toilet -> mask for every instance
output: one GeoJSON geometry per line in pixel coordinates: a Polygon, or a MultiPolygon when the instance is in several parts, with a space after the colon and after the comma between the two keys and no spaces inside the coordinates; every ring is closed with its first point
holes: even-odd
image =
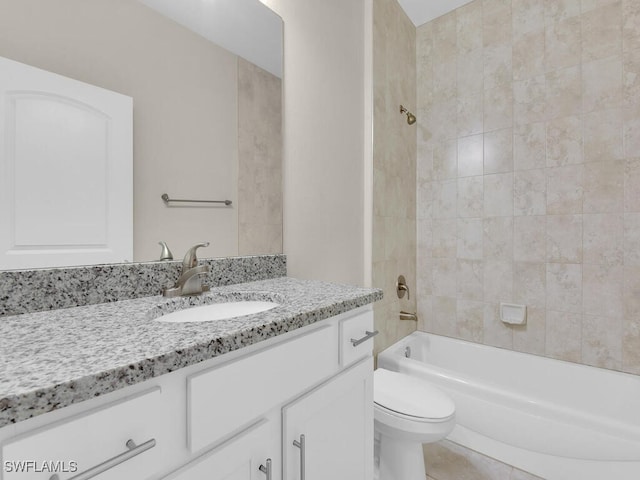
{"type": "Polygon", "coordinates": [[[374,418],[376,438],[377,480],[424,480],[426,475],[423,455],[422,444],[439,441],[448,435],[455,425],[455,406],[453,401],[447,394],[431,384],[406,374],[379,368],[374,373],[374,418]]]}

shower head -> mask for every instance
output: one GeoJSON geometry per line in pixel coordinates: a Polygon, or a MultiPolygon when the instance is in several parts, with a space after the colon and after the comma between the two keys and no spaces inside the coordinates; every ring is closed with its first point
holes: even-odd
{"type": "Polygon", "coordinates": [[[416,119],[415,115],[410,112],[402,105],[400,105],[400,113],[402,114],[406,114],[407,118],[407,122],[409,125],[413,125],[416,121],[416,119]]]}

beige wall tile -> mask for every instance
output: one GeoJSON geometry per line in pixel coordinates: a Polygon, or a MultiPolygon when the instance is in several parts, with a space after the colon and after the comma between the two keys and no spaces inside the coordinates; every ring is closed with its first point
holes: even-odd
{"type": "Polygon", "coordinates": [[[458,54],[457,59],[457,95],[460,97],[469,96],[473,94],[477,94],[483,92],[483,73],[484,69],[483,62],[483,48],[477,48],[467,52],[458,54]]]}
{"type": "Polygon", "coordinates": [[[545,107],[546,90],[545,85],[545,75],[541,75],[513,82],[514,102],[514,121],[516,125],[524,125],[544,121],[546,112],[545,107]]]}
{"type": "Polygon", "coordinates": [[[613,318],[622,318],[623,314],[623,266],[596,265],[586,264],[583,267],[583,314],[588,315],[599,316],[613,318]]]}
{"type": "Polygon", "coordinates": [[[433,22],[433,48],[434,62],[440,64],[455,57],[457,50],[457,26],[456,15],[455,11],[437,18],[433,22]]]}
{"type": "Polygon", "coordinates": [[[587,214],[583,215],[583,259],[585,264],[610,265],[619,266],[623,264],[624,215],[620,213],[619,214],[587,214]]]}
{"type": "Polygon", "coordinates": [[[611,318],[586,315],[583,317],[582,334],[582,363],[599,367],[620,370],[622,367],[622,318],[611,318]]]}
{"type": "Polygon", "coordinates": [[[483,51],[483,75],[485,89],[501,88],[511,84],[513,76],[512,61],[513,54],[511,44],[497,43],[485,47],[483,51]]]}
{"type": "Polygon", "coordinates": [[[529,307],[536,308],[544,310],[546,303],[546,266],[544,263],[524,262],[514,262],[514,303],[523,304],[529,307]]]}
{"type": "Polygon", "coordinates": [[[534,169],[514,172],[514,215],[518,216],[525,215],[542,215],[546,214],[546,183],[547,179],[545,169],[534,169]]]}
{"type": "Polygon", "coordinates": [[[623,110],[623,116],[624,128],[623,132],[624,138],[624,146],[626,157],[635,157],[640,151],[640,103],[631,103],[633,104],[626,105],[623,110]]]}
{"type": "Polygon", "coordinates": [[[623,56],[623,104],[636,103],[640,102],[640,55],[635,51],[624,53],[623,56]]]}
{"type": "Polygon", "coordinates": [[[483,260],[483,220],[480,218],[462,218],[457,221],[457,259],[478,260],[483,260]]]}
{"type": "Polygon", "coordinates": [[[545,351],[546,337],[546,312],[544,308],[538,308],[527,306],[527,320],[525,325],[519,326],[513,326],[513,346],[514,350],[526,353],[540,355],[544,355],[545,351]]]}
{"type": "Polygon", "coordinates": [[[484,175],[484,216],[488,217],[495,216],[513,216],[513,173],[499,173],[501,174],[484,175]]]}
{"type": "Polygon", "coordinates": [[[619,54],[612,57],[591,61],[582,65],[583,70],[582,81],[583,111],[588,112],[620,107],[622,102],[623,92],[622,58],[619,54]]]}
{"type": "Polygon", "coordinates": [[[513,128],[508,128],[491,132],[484,133],[484,159],[483,157],[484,166],[483,170],[485,174],[513,172],[513,128]]]}
{"type": "Polygon", "coordinates": [[[583,147],[582,124],[582,118],[578,116],[571,116],[551,120],[546,124],[547,158],[547,167],[559,166],[583,163],[583,147]]]}
{"type": "Polygon", "coordinates": [[[554,263],[582,263],[582,239],[583,235],[582,222],[582,215],[548,215],[546,218],[546,240],[547,262],[554,263]]]}
{"type": "Polygon", "coordinates": [[[584,116],[584,158],[585,162],[614,160],[623,158],[623,118],[621,109],[614,109],[591,112],[584,116]]]}
{"type": "Polygon", "coordinates": [[[513,30],[514,36],[518,37],[527,33],[539,30],[544,27],[544,0],[512,0],[513,30]]]}
{"type": "Polygon", "coordinates": [[[448,180],[441,182],[434,182],[433,187],[433,192],[434,196],[433,201],[433,212],[434,218],[455,218],[456,214],[457,186],[457,180],[448,180]]]}
{"type": "Polygon", "coordinates": [[[486,89],[484,93],[484,129],[486,132],[499,129],[512,127],[513,122],[513,92],[510,84],[509,85],[486,89]]]}
{"type": "Polygon", "coordinates": [[[480,302],[483,300],[484,264],[482,260],[475,260],[457,259],[457,292],[456,297],[459,299],[470,300],[480,302]]]}
{"type": "Polygon", "coordinates": [[[547,309],[559,312],[564,312],[582,314],[582,265],[574,264],[569,264],[547,263],[546,280],[546,285],[547,309]]]}
{"type": "Polygon", "coordinates": [[[456,225],[457,221],[455,218],[447,219],[439,219],[433,218],[433,225],[432,239],[433,243],[433,258],[455,258],[456,256],[457,235],[456,230],[456,225]]]}
{"type": "Polygon", "coordinates": [[[462,299],[459,298],[457,304],[456,337],[478,343],[482,343],[483,337],[484,304],[481,302],[462,299]]]}
{"type": "Polygon", "coordinates": [[[497,304],[501,302],[512,303],[513,291],[513,261],[498,261],[484,261],[484,301],[488,303],[493,303],[497,304]]]}
{"type": "Polygon", "coordinates": [[[464,177],[484,174],[483,173],[483,134],[478,135],[473,135],[458,139],[458,177],[464,177]]]}
{"type": "Polygon", "coordinates": [[[623,21],[622,25],[623,45],[623,51],[628,52],[639,49],[640,47],[640,4],[635,0],[622,0],[622,17],[623,21]]]}
{"type": "Polygon", "coordinates": [[[461,137],[482,133],[483,129],[483,120],[484,114],[483,103],[484,99],[482,93],[478,94],[473,94],[465,96],[458,96],[457,134],[461,137]]]}
{"type": "Polygon", "coordinates": [[[631,373],[640,374],[640,267],[636,266],[632,267],[625,267],[624,274],[624,310],[623,329],[622,346],[623,370],[631,373]]]}
{"type": "Polygon", "coordinates": [[[457,50],[460,55],[483,47],[483,26],[482,5],[482,1],[474,1],[462,6],[455,11],[456,18],[457,40],[457,50]]]}
{"type": "Polygon", "coordinates": [[[449,336],[455,336],[456,330],[457,306],[457,301],[455,297],[434,296],[433,298],[432,313],[432,331],[437,334],[449,336]]]}
{"type": "Polygon", "coordinates": [[[583,165],[567,165],[569,166],[547,168],[547,199],[546,212],[551,215],[562,214],[571,214],[582,213],[583,203],[583,165]]]}
{"type": "Polygon", "coordinates": [[[520,80],[529,78],[540,75],[545,73],[544,58],[545,60],[545,32],[544,27],[522,35],[514,36],[514,41],[512,49],[513,55],[512,60],[513,76],[514,80],[520,80]]]}
{"type": "Polygon", "coordinates": [[[433,287],[434,295],[438,296],[455,297],[457,290],[457,285],[456,281],[457,273],[457,262],[455,258],[440,258],[434,259],[433,266],[433,287]]]}
{"type": "Polygon", "coordinates": [[[436,143],[433,153],[433,174],[434,178],[440,180],[456,178],[457,176],[457,140],[445,140],[436,143]]]}
{"type": "Polygon", "coordinates": [[[624,216],[624,266],[640,266],[640,213],[626,213],[624,216]]]}
{"type": "Polygon", "coordinates": [[[546,166],[546,138],[545,125],[543,122],[533,123],[533,124],[517,126],[514,130],[514,171],[538,168],[542,168],[546,166]]]}
{"type": "Polygon", "coordinates": [[[514,260],[518,262],[546,262],[546,216],[519,216],[514,218],[514,260]]]}
{"type": "Polygon", "coordinates": [[[573,313],[561,312],[551,310],[547,310],[546,315],[546,325],[545,348],[546,355],[557,359],[576,362],[580,361],[582,357],[582,315],[573,313]]]}
{"type": "Polygon", "coordinates": [[[582,14],[582,50],[583,60],[586,61],[620,54],[622,43],[622,36],[621,21],[622,9],[621,2],[617,1],[588,11],[582,14]]]}
{"type": "Polygon", "coordinates": [[[547,24],[545,31],[545,66],[547,71],[571,66],[579,64],[581,60],[581,22],[579,16],[570,16],[547,24]]]}
{"type": "Polygon", "coordinates": [[[584,165],[583,209],[583,213],[618,213],[624,211],[624,177],[626,162],[622,160],[608,162],[592,162],[584,165]]]}
{"type": "Polygon", "coordinates": [[[511,261],[513,258],[513,244],[514,218],[510,216],[505,217],[498,217],[484,218],[483,223],[483,258],[486,260],[494,260],[511,261]]]}
{"type": "Polygon", "coordinates": [[[482,0],[483,20],[483,42],[485,47],[502,44],[510,44],[512,40],[512,21],[511,2],[502,0],[482,0]]]}
{"type": "Polygon", "coordinates": [[[563,19],[580,15],[581,9],[580,1],[576,0],[544,0],[545,14],[545,21],[547,25],[553,24],[563,19]]]}
{"type": "Polygon", "coordinates": [[[484,192],[483,175],[478,176],[458,178],[457,187],[458,217],[462,218],[471,217],[481,217],[483,214],[483,204],[484,192]]]}
{"type": "Polygon", "coordinates": [[[547,119],[551,119],[580,114],[582,111],[582,95],[581,90],[582,84],[581,67],[579,65],[548,72],[545,77],[546,97],[546,101],[545,110],[547,119]]]}
{"type": "Polygon", "coordinates": [[[636,212],[640,211],[640,158],[632,158],[627,160],[625,170],[625,183],[624,187],[625,201],[625,212],[636,212]]]}
{"type": "Polygon", "coordinates": [[[485,303],[483,323],[483,343],[485,344],[502,348],[513,349],[513,333],[512,328],[502,322],[499,315],[499,304],[495,303],[485,303]]]}

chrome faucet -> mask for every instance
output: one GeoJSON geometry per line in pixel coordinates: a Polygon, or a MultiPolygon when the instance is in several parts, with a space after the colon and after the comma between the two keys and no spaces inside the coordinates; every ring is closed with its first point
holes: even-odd
{"type": "Polygon", "coordinates": [[[182,266],[182,273],[173,287],[167,288],[163,288],[163,296],[168,297],[198,295],[204,292],[209,291],[210,287],[202,284],[201,276],[211,271],[208,265],[198,265],[196,250],[202,247],[208,247],[210,243],[206,242],[194,246],[189,249],[185,255],[182,266]]]}

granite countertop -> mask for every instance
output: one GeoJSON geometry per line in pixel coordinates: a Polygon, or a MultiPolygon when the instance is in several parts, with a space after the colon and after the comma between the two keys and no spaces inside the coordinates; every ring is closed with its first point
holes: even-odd
{"type": "Polygon", "coordinates": [[[382,298],[381,290],[283,277],[213,288],[211,292],[195,297],[167,298],[156,296],[0,318],[0,427],[14,423],[146,380],[235,350],[373,302],[382,298]],[[153,321],[159,315],[189,306],[211,303],[229,298],[241,298],[248,295],[251,300],[275,300],[280,306],[262,313],[226,320],[195,323],[172,323],[153,321]]]}

